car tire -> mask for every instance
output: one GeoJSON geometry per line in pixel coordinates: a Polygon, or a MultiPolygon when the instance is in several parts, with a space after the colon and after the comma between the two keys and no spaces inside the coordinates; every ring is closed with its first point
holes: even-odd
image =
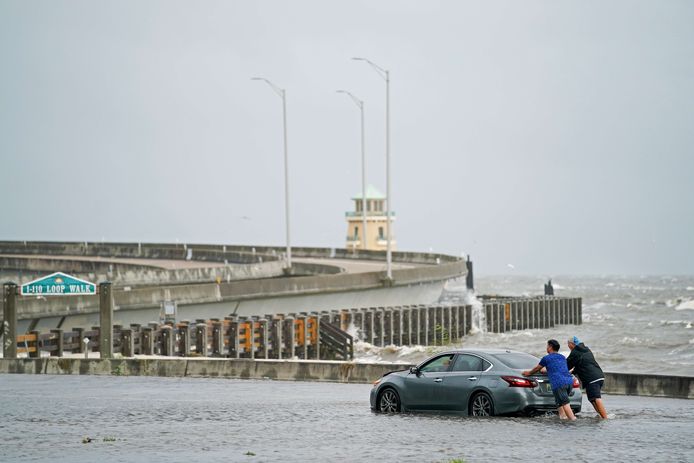
{"type": "Polygon", "coordinates": [[[390,388],[386,388],[379,393],[377,401],[377,411],[381,413],[397,413],[401,411],[401,402],[398,394],[395,389],[388,387],[390,388]]]}
{"type": "Polygon", "coordinates": [[[483,392],[479,392],[474,395],[471,399],[469,405],[469,416],[494,416],[494,407],[493,402],[491,398],[488,393],[483,392]]]}

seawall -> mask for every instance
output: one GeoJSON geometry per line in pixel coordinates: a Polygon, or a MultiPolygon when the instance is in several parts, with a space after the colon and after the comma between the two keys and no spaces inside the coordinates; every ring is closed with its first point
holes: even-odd
{"type": "MultiPolygon", "coordinates": [[[[248,359],[144,358],[110,359],[54,358],[24,359],[0,359],[0,374],[105,375],[181,377],[216,377],[225,378],[362,383],[370,383],[389,371],[409,368],[408,364],[376,363],[362,363],[331,361],[253,360],[248,359]]],[[[606,372],[606,382],[603,391],[608,394],[694,399],[694,377],[682,376],[606,372]]]]}

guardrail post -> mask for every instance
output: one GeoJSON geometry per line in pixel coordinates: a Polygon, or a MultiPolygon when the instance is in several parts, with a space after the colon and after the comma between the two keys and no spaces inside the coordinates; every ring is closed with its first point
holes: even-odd
{"type": "Polygon", "coordinates": [[[524,299],[523,303],[524,317],[524,321],[525,329],[532,329],[532,304],[533,304],[532,300],[528,299],[524,299]]]}
{"type": "Polygon", "coordinates": [[[132,323],[130,326],[131,331],[132,329],[133,347],[133,356],[142,353],[141,334],[141,325],[132,323]]]}
{"type": "Polygon", "coordinates": [[[472,328],[472,306],[470,305],[465,305],[464,308],[464,315],[463,322],[464,320],[465,331],[464,329],[465,334],[468,334],[472,328]]]}
{"type": "MultiPolygon", "coordinates": [[[[28,356],[31,358],[40,358],[41,355],[39,338],[40,334],[40,332],[36,330],[33,330],[28,333],[34,337],[33,345],[34,347],[34,352],[28,352],[28,356]]],[[[27,346],[30,350],[30,347],[27,342],[27,346]]],[[[80,343],[81,345],[81,340],[80,343]]]]}
{"type": "Polygon", "coordinates": [[[63,329],[53,329],[49,332],[54,335],[56,349],[52,350],[50,354],[51,356],[62,357],[63,355],[64,342],[63,335],[63,329]]]}
{"type": "Polygon", "coordinates": [[[381,347],[385,346],[386,332],[385,308],[381,307],[374,308],[374,316],[375,318],[374,323],[376,339],[376,345],[381,347]]]}
{"type": "Polygon", "coordinates": [[[485,311],[485,315],[487,327],[487,332],[496,332],[496,317],[495,302],[483,302],[483,306],[485,311]]]}
{"type": "Polygon", "coordinates": [[[141,333],[141,353],[144,355],[153,355],[154,338],[153,333],[153,328],[149,327],[143,327],[141,333]]]}
{"type": "Polygon", "coordinates": [[[176,336],[178,339],[178,355],[186,357],[190,355],[190,335],[189,326],[187,321],[183,321],[180,323],[176,324],[176,336]]]}
{"type": "Polygon", "coordinates": [[[223,324],[221,321],[217,320],[212,322],[212,356],[216,357],[220,357],[224,356],[224,347],[223,324]]]}
{"type": "Polygon", "coordinates": [[[258,332],[259,328],[259,322],[258,324],[259,316],[252,316],[248,321],[250,329],[250,334],[249,332],[250,340],[250,358],[255,360],[256,356],[256,352],[260,349],[257,348],[261,346],[256,346],[256,339],[261,339],[258,332]]]}
{"type": "Polygon", "coordinates": [[[364,317],[365,319],[363,312],[359,309],[354,308],[350,309],[352,316],[351,317],[356,329],[356,337],[361,340],[365,340],[365,327],[364,322],[365,324],[364,317]]]}
{"type": "Polygon", "coordinates": [[[205,323],[196,323],[195,329],[196,333],[196,354],[207,358],[208,353],[207,324],[205,323]]]}
{"type": "Polygon", "coordinates": [[[83,341],[83,337],[84,328],[71,328],[74,333],[74,341],[78,345],[72,349],[71,353],[77,353],[84,354],[85,348],[83,341]]]}
{"type": "Polygon", "coordinates": [[[262,358],[269,359],[270,347],[271,346],[270,339],[270,330],[271,322],[266,318],[261,318],[258,323],[259,323],[260,327],[261,340],[262,352],[261,351],[262,358]]]}
{"type": "Polygon", "coordinates": [[[351,321],[351,313],[348,309],[344,309],[340,311],[340,321],[339,325],[341,330],[344,331],[348,331],[351,321]]]}
{"type": "Polygon", "coordinates": [[[295,328],[294,324],[295,320],[293,316],[289,316],[284,318],[283,322],[284,330],[284,341],[287,348],[287,354],[289,359],[293,359],[295,356],[295,351],[296,339],[295,328]]]}
{"type": "MultiPolygon", "coordinates": [[[[445,308],[446,313],[446,317],[448,329],[448,339],[449,343],[453,342],[454,341],[454,336],[453,313],[453,307],[449,306],[445,308]]],[[[456,339],[455,339],[456,342],[458,340],[456,339]]]]}
{"type": "Polygon", "coordinates": [[[398,346],[402,346],[402,307],[398,306],[391,308],[392,329],[392,339],[390,343],[398,346]]]}
{"type": "Polygon", "coordinates": [[[269,341],[272,347],[272,358],[282,359],[283,349],[283,332],[282,328],[283,320],[279,316],[273,315],[267,315],[268,321],[269,341]]]}
{"type": "Polygon", "coordinates": [[[375,314],[373,309],[362,309],[364,313],[364,323],[365,337],[365,341],[372,345],[375,344],[374,340],[375,336],[374,329],[375,314]]]}
{"type": "Polygon", "coordinates": [[[453,308],[455,315],[456,327],[457,339],[460,340],[466,335],[465,324],[465,315],[464,306],[454,306],[453,308]]]}
{"type": "Polygon", "coordinates": [[[134,357],[134,344],[133,329],[121,329],[121,353],[123,357],[134,357]]]}
{"type": "Polygon", "coordinates": [[[410,306],[402,306],[402,319],[403,341],[403,345],[412,345],[413,343],[412,339],[413,335],[412,330],[413,323],[412,318],[412,312],[410,306]]]}
{"type": "Polygon", "coordinates": [[[113,305],[112,286],[110,282],[103,282],[99,284],[100,310],[99,350],[101,359],[113,358],[113,305]]]}
{"type": "Polygon", "coordinates": [[[300,313],[299,317],[296,318],[301,322],[298,326],[299,332],[299,338],[302,342],[301,341],[302,349],[302,359],[307,360],[308,358],[308,341],[307,318],[304,313],[300,313]]]}
{"type": "Polygon", "coordinates": [[[231,358],[237,355],[235,351],[236,347],[235,341],[236,337],[236,316],[225,316],[222,322],[222,356],[231,358]]]}
{"type": "Polygon", "coordinates": [[[315,314],[315,316],[311,318],[311,328],[308,333],[310,337],[311,343],[314,349],[314,357],[316,360],[320,360],[320,329],[321,321],[320,317],[315,314]]]}
{"type": "Polygon", "coordinates": [[[17,286],[14,282],[4,283],[3,300],[3,328],[2,326],[3,354],[4,358],[17,358],[17,312],[16,308],[17,286]]]}
{"type": "Polygon", "coordinates": [[[383,310],[384,327],[383,336],[383,345],[394,345],[394,334],[393,330],[394,326],[393,315],[393,311],[392,307],[385,307],[383,310]]]}
{"type": "Polygon", "coordinates": [[[174,335],[172,326],[166,325],[161,327],[162,344],[161,349],[162,350],[161,355],[166,356],[173,356],[174,335]]]}

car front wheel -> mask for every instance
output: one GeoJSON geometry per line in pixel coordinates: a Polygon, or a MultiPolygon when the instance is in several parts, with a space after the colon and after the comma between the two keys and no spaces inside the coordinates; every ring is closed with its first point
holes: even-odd
{"type": "Polygon", "coordinates": [[[388,388],[381,392],[379,396],[378,403],[378,410],[383,413],[396,413],[400,411],[400,400],[398,395],[396,391],[392,388],[388,388]]]}
{"type": "Polygon", "coordinates": [[[494,416],[494,410],[493,403],[491,397],[486,393],[482,392],[475,395],[472,399],[469,406],[469,412],[471,416],[494,416]]]}

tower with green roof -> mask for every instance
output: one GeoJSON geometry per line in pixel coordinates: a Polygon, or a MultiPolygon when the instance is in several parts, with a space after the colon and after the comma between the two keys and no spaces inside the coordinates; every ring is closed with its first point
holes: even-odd
{"type": "MultiPolygon", "coordinates": [[[[387,235],[386,196],[370,184],[366,190],[365,202],[361,192],[351,198],[354,202],[354,210],[345,213],[347,224],[346,248],[353,250],[374,250],[385,251],[387,247],[387,235]],[[366,225],[366,230],[364,230],[364,221],[366,225]]],[[[395,219],[395,212],[390,210],[391,218],[391,250],[396,250],[396,242],[393,231],[393,223],[395,219]]]]}

